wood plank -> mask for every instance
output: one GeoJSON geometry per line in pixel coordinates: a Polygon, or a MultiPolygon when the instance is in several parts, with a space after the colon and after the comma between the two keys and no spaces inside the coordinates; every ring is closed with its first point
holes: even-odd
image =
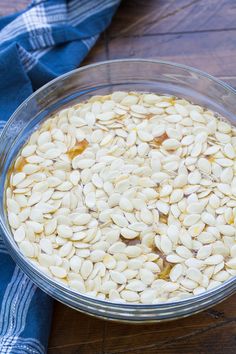
{"type": "Polygon", "coordinates": [[[87,354],[101,352],[102,348],[102,342],[104,321],[85,315],[74,310],[55,301],[54,306],[54,312],[53,321],[48,352],[50,354],[73,353],[78,352],[81,354],[87,354]]]}
{"type": "Polygon", "coordinates": [[[196,315],[176,321],[142,325],[137,325],[123,324],[101,320],[82,314],[56,302],[54,314],[54,320],[50,340],[48,354],[71,354],[80,353],[84,354],[105,353],[114,354],[119,353],[142,354],[144,351],[149,354],[169,354],[182,352],[187,354],[196,352],[201,354],[216,353],[233,353],[235,349],[236,320],[236,294],[230,298],[214,307],[196,315]]]}
{"type": "Polygon", "coordinates": [[[211,32],[201,33],[179,34],[159,35],[144,37],[132,37],[116,38],[110,39],[109,46],[109,59],[120,58],[151,58],[171,61],[184,64],[195,67],[227,81],[236,87],[236,78],[236,31],[232,30],[227,32],[211,32]]]}
{"type": "MultiPolygon", "coordinates": [[[[235,320],[226,322],[218,326],[210,326],[201,330],[193,331],[187,335],[182,335],[172,338],[168,338],[164,341],[158,340],[158,331],[154,331],[150,335],[150,339],[149,344],[141,344],[138,346],[135,345],[135,341],[134,337],[130,346],[126,345],[126,347],[119,349],[116,348],[108,351],[105,347],[105,353],[128,354],[143,354],[144,352],[150,354],[177,354],[181,353],[186,354],[198,353],[205,354],[210,354],[235,353],[235,346],[234,342],[235,334],[235,320]]],[[[120,343],[122,342],[122,338],[120,338],[120,343]]]]}
{"type": "Polygon", "coordinates": [[[111,37],[136,36],[165,33],[173,33],[190,32],[212,30],[226,30],[236,28],[235,17],[236,19],[236,5],[234,0],[159,0],[127,0],[122,2],[120,8],[115,16],[109,31],[111,37]]]}
{"type": "Polygon", "coordinates": [[[100,61],[108,60],[108,39],[107,32],[103,32],[100,37],[85,59],[81,64],[81,65],[85,65],[94,63],[100,61]]]}
{"type": "Polygon", "coordinates": [[[80,66],[91,64],[101,61],[108,60],[108,57],[105,45],[103,40],[101,39],[100,39],[91,51],[83,61],[80,66]]]}
{"type": "Polygon", "coordinates": [[[29,0],[17,0],[12,1],[0,0],[0,16],[3,16],[8,15],[12,13],[18,12],[18,11],[22,10],[28,6],[31,1],[29,0]]]}

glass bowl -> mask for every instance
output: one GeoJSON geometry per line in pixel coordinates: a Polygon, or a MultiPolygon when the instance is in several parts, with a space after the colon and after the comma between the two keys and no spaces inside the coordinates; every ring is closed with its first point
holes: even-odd
{"type": "Polygon", "coordinates": [[[67,105],[82,101],[94,95],[104,95],[117,90],[151,92],[174,95],[186,98],[193,102],[207,107],[221,114],[233,124],[235,123],[235,113],[236,91],[228,85],[198,70],[182,65],[167,62],[152,60],[120,60],[108,61],[86,66],[68,73],[52,81],[31,95],[13,114],[6,125],[1,136],[0,152],[1,156],[0,167],[0,221],[3,238],[11,256],[20,267],[38,287],[59,301],[77,310],[96,316],[118,321],[137,322],[149,322],[175,319],[187,316],[205,309],[225,299],[236,291],[236,281],[235,276],[219,286],[199,295],[189,297],[183,300],[152,305],[132,304],[120,304],[100,300],[80,294],[55,281],[37,269],[35,265],[22,255],[13,238],[7,219],[5,203],[5,190],[8,171],[19,150],[30,135],[49,114],[67,105]]]}

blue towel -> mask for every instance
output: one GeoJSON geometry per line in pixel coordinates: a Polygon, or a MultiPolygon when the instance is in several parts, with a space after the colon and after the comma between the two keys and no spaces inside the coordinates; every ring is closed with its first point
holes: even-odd
{"type": "MultiPolygon", "coordinates": [[[[47,82],[64,73],[76,68],[81,62],[97,39],[100,33],[108,26],[120,0],[34,0],[26,10],[0,19],[0,129],[4,127],[5,122],[22,101],[35,90],[47,82]]],[[[23,354],[37,354],[46,352],[52,312],[52,299],[36,287],[21,271],[14,263],[8,254],[0,236],[0,353],[23,354]]]]}

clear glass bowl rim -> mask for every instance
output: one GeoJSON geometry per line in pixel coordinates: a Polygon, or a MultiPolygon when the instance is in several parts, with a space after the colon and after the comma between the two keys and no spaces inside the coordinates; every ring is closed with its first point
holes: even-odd
{"type": "MultiPolygon", "coordinates": [[[[117,303],[98,299],[79,293],[60,283],[54,281],[45,274],[40,273],[40,270],[28,259],[21,254],[18,247],[6,228],[5,223],[0,215],[0,225],[2,230],[4,242],[9,252],[24,273],[25,271],[24,266],[26,265],[30,271],[49,284],[53,288],[60,291],[66,295],[70,295],[74,296],[79,300],[83,300],[94,305],[98,304],[108,308],[113,308],[136,309],[138,310],[145,309],[153,310],[183,307],[194,302],[195,303],[200,303],[205,300],[208,300],[226,289],[231,287],[231,285],[236,285],[236,275],[220,285],[203,293],[196,295],[177,301],[169,302],[165,302],[158,304],[137,304],[117,303]]],[[[162,64],[174,68],[178,68],[205,78],[221,86],[225,89],[229,91],[234,95],[236,101],[236,90],[228,84],[221,80],[205,72],[190,66],[169,61],[150,59],[137,58],[133,59],[119,59],[103,61],[98,62],[80,67],[58,77],[49,82],[34,92],[16,109],[7,122],[0,135],[0,140],[14,120],[15,117],[22,108],[24,106],[39,93],[43,91],[55,83],[65,78],[72,76],[77,73],[87,70],[91,68],[96,68],[101,66],[115,63],[132,62],[136,63],[140,62],[145,63],[162,64]]],[[[41,287],[41,289],[53,297],[51,293],[41,287]]],[[[37,281],[30,276],[31,280],[37,285],[37,281]]],[[[65,299],[60,301],[67,303],[65,299]]],[[[3,199],[5,194],[1,195],[3,199]]]]}

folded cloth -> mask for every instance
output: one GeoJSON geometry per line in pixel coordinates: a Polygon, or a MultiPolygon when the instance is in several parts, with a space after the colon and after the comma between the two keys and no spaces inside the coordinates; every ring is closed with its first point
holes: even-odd
{"type": "MultiPolygon", "coordinates": [[[[5,122],[22,101],[40,86],[60,75],[77,67],[86,55],[102,31],[108,26],[120,0],[34,0],[26,10],[0,19],[0,129],[4,127],[5,122]]],[[[25,354],[37,354],[46,352],[52,312],[52,299],[33,284],[14,263],[8,254],[0,237],[0,353],[25,354]]]]}

